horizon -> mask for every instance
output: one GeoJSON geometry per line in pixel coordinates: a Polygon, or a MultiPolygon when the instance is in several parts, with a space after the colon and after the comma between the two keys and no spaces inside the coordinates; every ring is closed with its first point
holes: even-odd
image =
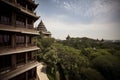
{"type": "Polygon", "coordinates": [[[52,33],[52,37],[63,40],[66,39],[66,38],[68,34],[72,37],[86,37],[96,39],[114,40],[120,40],[120,31],[119,33],[120,27],[119,28],[120,22],[120,13],[119,15],[120,7],[120,1],[118,0],[71,0],[36,0],[36,3],[40,3],[39,4],[36,10],[37,15],[41,16],[40,19],[35,22],[35,26],[37,26],[41,20],[42,20],[46,27],[48,31],[49,31],[52,33]]]}

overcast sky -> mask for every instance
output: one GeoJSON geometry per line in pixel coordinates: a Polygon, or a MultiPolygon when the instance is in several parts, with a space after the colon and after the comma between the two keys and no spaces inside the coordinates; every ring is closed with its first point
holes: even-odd
{"type": "Polygon", "coordinates": [[[48,30],[49,31],[51,31],[53,37],[57,39],[65,39],[68,34],[72,37],[87,37],[97,39],[97,38],[100,39],[104,38],[105,39],[111,39],[116,40],[120,39],[120,0],[36,0],[36,3],[39,3],[39,5],[36,10],[37,14],[41,16],[39,20],[35,23],[35,27],[39,23],[42,18],[43,22],[48,30]]]}

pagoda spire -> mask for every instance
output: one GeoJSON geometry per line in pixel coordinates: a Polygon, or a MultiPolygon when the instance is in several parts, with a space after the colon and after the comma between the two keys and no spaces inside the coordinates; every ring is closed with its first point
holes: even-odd
{"type": "Polygon", "coordinates": [[[47,30],[42,20],[41,20],[39,24],[38,25],[37,30],[41,31],[45,31],[46,33],[47,30]]]}
{"type": "Polygon", "coordinates": [[[51,37],[51,32],[47,31],[46,27],[43,22],[42,19],[38,25],[37,29],[40,33],[41,34],[41,38],[46,38],[51,37]]]}
{"type": "Polygon", "coordinates": [[[69,40],[71,38],[68,33],[68,37],[67,35],[66,40],[69,40]]]}

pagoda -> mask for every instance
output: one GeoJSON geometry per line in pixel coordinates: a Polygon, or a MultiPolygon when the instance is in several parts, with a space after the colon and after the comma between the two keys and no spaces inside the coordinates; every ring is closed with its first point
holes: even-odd
{"type": "Polygon", "coordinates": [[[0,37],[0,80],[38,80],[36,69],[38,65],[38,63],[36,59],[36,53],[37,53],[39,49],[36,44],[35,39],[35,37],[39,35],[38,31],[34,29],[33,25],[35,21],[39,18],[34,11],[38,5],[39,4],[36,4],[34,0],[0,0],[0,37]]]}
{"type": "Polygon", "coordinates": [[[38,26],[37,29],[40,33],[41,38],[50,38],[51,36],[51,32],[48,31],[45,26],[42,20],[41,21],[38,26]]]}

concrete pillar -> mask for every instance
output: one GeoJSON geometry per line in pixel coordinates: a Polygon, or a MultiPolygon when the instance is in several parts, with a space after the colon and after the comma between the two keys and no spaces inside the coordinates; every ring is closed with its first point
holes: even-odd
{"type": "Polygon", "coordinates": [[[31,54],[31,59],[34,60],[34,56],[32,51],[31,54]]]}
{"type": "Polygon", "coordinates": [[[27,3],[25,7],[26,9],[27,10],[28,10],[28,6],[27,3]]]}
{"type": "Polygon", "coordinates": [[[16,15],[14,11],[12,12],[11,21],[11,25],[15,27],[16,23],[16,15]]]}
{"type": "Polygon", "coordinates": [[[36,21],[32,20],[32,29],[34,29],[34,26],[33,28],[34,25],[33,26],[34,23],[36,21]]]}
{"type": "Polygon", "coordinates": [[[27,26],[28,24],[28,20],[26,16],[25,23],[25,28],[29,28],[27,26]]]}
{"type": "Polygon", "coordinates": [[[12,67],[13,69],[16,68],[16,55],[14,54],[10,57],[12,57],[11,61],[12,63],[12,67]]]}
{"type": "Polygon", "coordinates": [[[35,51],[34,53],[35,57],[35,60],[37,60],[37,52],[39,51],[35,51]]]}
{"type": "Polygon", "coordinates": [[[14,33],[12,36],[11,45],[12,43],[12,48],[15,48],[16,46],[16,35],[14,33]]]}
{"type": "Polygon", "coordinates": [[[27,65],[28,60],[28,56],[27,58],[28,54],[26,51],[25,56],[25,62],[27,65]]]}
{"type": "Polygon", "coordinates": [[[28,40],[27,42],[28,37],[29,36],[25,35],[25,47],[28,47],[28,40]]]}
{"type": "Polygon", "coordinates": [[[26,80],[28,80],[28,72],[26,72],[26,80]]]}

